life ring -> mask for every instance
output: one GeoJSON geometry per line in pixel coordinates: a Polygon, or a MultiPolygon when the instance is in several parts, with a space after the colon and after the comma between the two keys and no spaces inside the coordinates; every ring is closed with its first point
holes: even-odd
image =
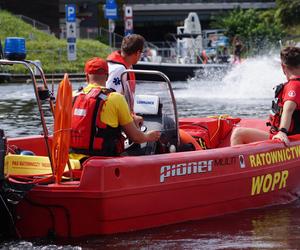
{"type": "Polygon", "coordinates": [[[196,139],[193,137],[188,133],[182,129],[179,129],[180,142],[183,144],[189,144],[189,143],[193,145],[195,149],[196,150],[202,150],[201,146],[197,143],[196,139]]]}
{"type": "Polygon", "coordinates": [[[59,87],[57,93],[56,103],[54,113],[54,127],[52,147],[51,154],[51,158],[53,166],[55,176],[56,184],[60,183],[65,167],[69,159],[69,151],[71,132],[72,108],[72,86],[70,82],[67,74],[65,74],[64,79],[60,82],[59,87]]]}

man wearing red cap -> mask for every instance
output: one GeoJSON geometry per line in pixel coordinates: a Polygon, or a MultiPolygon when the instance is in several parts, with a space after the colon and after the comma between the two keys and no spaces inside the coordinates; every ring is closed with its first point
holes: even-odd
{"type": "Polygon", "coordinates": [[[121,132],[121,128],[131,141],[138,143],[157,141],[160,136],[160,131],[150,131],[146,133],[141,132],[135,125],[124,96],[105,87],[105,83],[108,75],[108,66],[105,60],[96,57],[87,61],[85,65],[85,72],[88,85],[75,95],[73,100],[72,119],[71,148],[71,152],[77,155],[71,155],[72,158],[80,159],[89,155],[96,155],[113,156],[118,155],[124,151],[124,141],[121,132]]]}

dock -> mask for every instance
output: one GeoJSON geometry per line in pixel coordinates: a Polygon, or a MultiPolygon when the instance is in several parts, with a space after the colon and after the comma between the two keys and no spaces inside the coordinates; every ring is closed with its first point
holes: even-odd
{"type": "MultiPolygon", "coordinates": [[[[21,74],[5,73],[1,72],[0,75],[0,83],[26,83],[32,80],[29,74],[21,74]]],[[[45,75],[47,82],[60,82],[64,77],[64,73],[48,73],[50,74],[45,74],[45,75]]],[[[69,77],[70,80],[74,82],[85,82],[86,78],[84,73],[68,73],[69,77]]],[[[36,76],[38,82],[40,80],[40,76],[38,74],[34,76],[36,76]]]]}

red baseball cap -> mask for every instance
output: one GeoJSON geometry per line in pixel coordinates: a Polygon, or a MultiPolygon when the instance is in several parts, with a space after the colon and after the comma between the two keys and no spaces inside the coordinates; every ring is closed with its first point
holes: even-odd
{"type": "Polygon", "coordinates": [[[108,65],[106,61],[98,57],[96,57],[89,59],[85,64],[85,73],[89,74],[106,75],[108,74],[108,65]]]}

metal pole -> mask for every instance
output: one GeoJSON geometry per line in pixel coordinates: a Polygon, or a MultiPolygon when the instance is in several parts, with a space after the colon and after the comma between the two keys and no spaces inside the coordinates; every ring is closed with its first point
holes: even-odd
{"type": "Polygon", "coordinates": [[[100,35],[101,37],[100,30],[100,11],[99,7],[100,9],[99,3],[101,2],[97,2],[96,4],[97,12],[97,32],[98,38],[96,39],[100,40],[100,35]]]}
{"type": "Polygon", "coordinates": [[[116,48],[116,33],[113,33],[113,47],[116,48]]]}
{"type": "MultiPolygon", "coordinates": [[[[32,61],[25,61],[28,63],[33,65],[37,68],[40,73],[41,77],[43,81],[44,88],[47,90],[49,90],[48,87],[44,73],[42,68],[36,63],[32,61]]],[[[53,116],[54,118],[54,108],[53,99],[49,98],[49,102],[50,108],[53,116]]]]}
{"type": "Polygon", "coordinates": [[[43,70],[37,65],[33,62],[29,61],[16,61],[4,60],[0,60],[0,64],[8,65],[19,64],[23,65],[24,66],[29,70],[31,77],[33,85],[35,95],[38,106],[41,122],[43,130],[43,136],[45,140],[46,146],[47,151],[52,171],[52,172],[54,176],[54,169],[51,157],[51,153],[48,139],[49,139],[47,127],[45,121],[44,115],[40,98],[39,98],[37,82],[33,71],[29,64],[31,64],[38,68],[44,81],[44,84],[46,84],[45,81],[43,70]]]}
{"type": "Polygon", "coordinates": [[[111,30],[112,26],[111,28],[112,23],[111,25],[111,19],[108,19],[109,31],[109,45],[111,49],[112,47],[112,43],[111,30]]]}

